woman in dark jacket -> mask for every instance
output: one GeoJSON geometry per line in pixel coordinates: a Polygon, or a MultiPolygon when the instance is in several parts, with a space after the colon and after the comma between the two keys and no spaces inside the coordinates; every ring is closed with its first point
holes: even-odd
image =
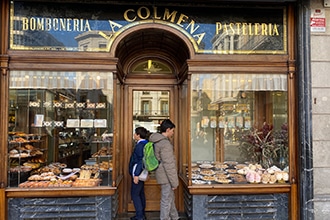
{"type": "Polygon", "coordinates": [[[139,181],[139,176],[143,170],[143,152],[145,144],[149,141],[146,140],[148,133],[148,131],[143,127],[139,127],[135,129],[134,138],[136,142],[133,152],[130,159],[129,168],[129,173],[132,177],[131,190],[131,196],[136,212],[136,216],[132,217],[131,220],[141,220],[145,219],[145,212],[146,202],[144,190],[144,183],[143,181],[139,181]]]}

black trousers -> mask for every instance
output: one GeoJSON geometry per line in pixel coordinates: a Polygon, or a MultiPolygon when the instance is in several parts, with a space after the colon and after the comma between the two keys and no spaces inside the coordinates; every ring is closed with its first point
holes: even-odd
{"type": "Polygon", "coordinates": [[[144,183],[143,181],[139,181],[138,184],[135,184],[132,179],[131,192],[131,198],[133,202],[136,212],[136,219],[143,219],[145,214],[146,201],[144,189],[144,183]]]}

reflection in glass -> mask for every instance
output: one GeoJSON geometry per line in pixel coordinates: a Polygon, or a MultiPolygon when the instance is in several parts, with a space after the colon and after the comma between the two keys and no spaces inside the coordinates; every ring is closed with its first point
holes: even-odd
{"type": "Polygon", "coordinates": [[[220,164],[231,162],[232,172],[237,172],[237,169],[233,166],[237,164],[246,164],[246,168],[252,165],[264,170],[271,168],[287,169],[289,163],[288,159],[287,92],[287,82],[286,75],[276,74],[195,74],[192,76],[191,119],[191,137],[192,161],[194,165],[199,165],[207,163],[220,164]]]}
{"type": "MultiPolygon", "coordinates": [[[[74,168],[87,170],[84,175],[80,172],[80,177],[85,176],[87,180],[83,182],[67,182],[66,187],[75,186],[86,186],[111,185],[113,151],[112,147],[113,127],[113,86],[112,73],[88,72],[24,71],[11,71],[10,75],[9,106],[9,122],[8,149],[9,156],[8,185],[24,187],[28,184],[32,187],[41,187],[34,183],[32,177],[46,181],[42,187],[57,187],[61,185],[59,181],[62,178],[54,178],[53,182],[49,182],[49,176],[45,177],[46,170],[58,176],[63,175],[61,169],[66,168],[70,171],[74,168]],[[97,165],[97,169],[89,173],[91,178],[87,178],[87,171],[91,169],[89,162],[97,165]],[[21,170],[30,166],[29,170],[21,170]],[[94,182],[90,179],[94,178],[94,182]]],[[[73,176],[79,176],[77,172],[73,176]]]]}
{"type": "Polygon", "coordinates": [[[161,121],[169,117],[169,91],[134,91],[133,96],[133,127],[132,132],[137,126],[142,126],[151,132],[157,132],[157,128],[161,121]]]}

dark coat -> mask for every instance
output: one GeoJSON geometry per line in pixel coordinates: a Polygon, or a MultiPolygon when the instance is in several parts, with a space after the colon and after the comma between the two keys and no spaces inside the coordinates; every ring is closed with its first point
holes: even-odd
{"type": "Polygon", "coordinates": [[[133,150],[132,154],[130,158],[129,167],[129,173],[132,177],[133,175],[133,168],[136,163],[137,165],[134,172],[134,176],[139,176],[141,173],[144,167],[143,162],[144,148],[145,144],[149,141],[145,140],[142,140],[136,144],[133,150]]]}
{"type": "Polygon", "coordinates": [[[177,188],[179,184],[178,177],[176,162],[176,158],[175,158],[173,146],[169,139],[165,136],[159,133],[154,133],[150,136],[149,141],[153,142],[155,147],[155,155],[160,162],[159,166],[156,170],[155,173],[158,184],[165,184],[170,183],[172,188],[177,188]]]}

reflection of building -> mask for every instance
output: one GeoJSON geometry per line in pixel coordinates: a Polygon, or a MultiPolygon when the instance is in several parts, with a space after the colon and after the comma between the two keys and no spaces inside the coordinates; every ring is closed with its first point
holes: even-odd
{"type": "Polygon", "coordinates": [[[65,45],[65,38],[59,38],[57,39],[54,33],[46,31],[39,31],[31,30],[21,31],[19,28],[21,28],[23,24],[22,18],[19,16],[15,16],[13,22],[16,24],[13,26],[19,29],[13,31],[13,38],[11,43],[14,47],[18,48],[25,47],[23,48],[33,47],[35,48],[42,47],[42,50],[54,50],[91,51],[106,51],[108,44],[109,40],[107,38],[112,33],[108,31],[88,31],[83,33],[76,36],[75,39],[78,43],[78,47],[65,45]]]}
{"type": "MultiPolygon", "coordinates": [[[[227,52],[232,51],[248,50],[252,51],[257,50],[274,50],[274,48],[279,49],[281,49],[282,46],[281,37],[274,37],[267,35],[251,35],[245,34],[247,35],[239,34],[228,34],[224,32],[225,33],[219,34],[214,36],[212,40],[212,49],[227,52]]],[[[241,28],[239,32],[243,34],[243,28],[241,28]]]]}
{"type": "Polygon", "coordinates": [[[219,75],[212,77],[208,78],[204,76],[200,75],[200,79],[202,79],[200,85],[193,84],[193,90],[197,92],[192,97],[198,96],[198,91],[201,90],[211,99],[211,102],[216,103],[227,101],[235,101],[239,92],[242,91],[287,91],[287,85],[286,76],[283,74],[274,75],[276,74],[265,74],[261,75],[255,74],[222,74],[220,77],[219,75]]]}
{"type": "Polygon", "coordinates": [[[15,16],[13,21],[15,25],[13,26],[18,28],[18,30],[14,30],[13,34],[13,38],[11,44],[15,47],[35,47],[42,46],[44,50],[45,49],[45,45],[49,47],[62,49],[64,48],[64,44],[58,40],[51,34],[49,32],[43,31],[44,32],[36,31],[20,31],[20,29],[22,25],[22,17],[18,16],[15,16]]]}
{"type": "Polygon", "coordinates": [[[99,51],[103,51],[107,49],[107,46],[109,42],[110,41],[103,36],[105,35],[110,36],[108,35],[112,32],[101,31],[103,32],[100,35],[100,31],[87,31],[89,32],[85,32],[75,37],[75,41],[76,39],[78,43],[78,50],[81,51],[95,51],[95,50],[99,51]]]}
{"type": "Polygon", "coordinates": [[[134,110],[133,115],[134,113],[134,118],[140,120],[143,118],[147,120],[157,119],[158,118],[162,119],[163,118],[167,118],[169,114],[169,93],[166,91],[161,92],[157,91],[137,91],[133,101],[134,110]]]}

